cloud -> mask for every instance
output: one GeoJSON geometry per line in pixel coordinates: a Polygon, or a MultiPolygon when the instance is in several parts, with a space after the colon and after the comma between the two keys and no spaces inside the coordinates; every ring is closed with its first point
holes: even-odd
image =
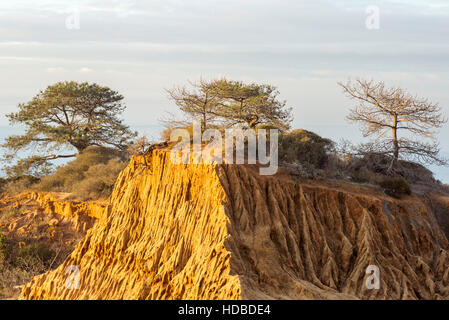
{"type": "Polygon", "coordinates": [[[171,0],[141,1],[113,1],[109,0],[73,1],[43,1],[38,7],[31,1],[16,1],[0,1],[0,10],[3,14],[0,24],[0,40],[5,41],[24,41],[57,42],[66,43],[76,41],[111,42],[191,43],[220,44],[259,44],[306,43],[366,41],[376,43],[380,41],[393,42],[419,42],[448,43],[444,32],[435,32],[436,28],[446,31],[449,26],[448,16],[441,16],[442,12],[449,15],[449,3],[445,4],[441,1],[415,1],[411,4],[397,0],[382,1],[379,5],[381,12],[381,30],[368,33],[365,27],[365,8],[374,1],[356,1],[326,0],[314,1],[272,0],[211,0],[205,1],[193,0],[188,2],[171,0]],[[65,21],[75,7],[80,10],[81,28],[76,30],[66,30],[65,21]]]}
{"type": "Polygon", "coordinates": [[[87,67],[83,67],[79,69],[79,72],[84,73],[88,73],[93,71],[93,70],[87,67]]]}
{"type": "MultiPolygon", "coordinates": [[[[51,73],[56,73],[69,72],[70,70],[66,68],[62,67],[48,67],[47,69],[46,67],[46,72],[51,73]]],[[[89,73],[93,71],[91,68],[86,67],[82,67],[78,69],[77,68],[77,72],[84,73],[89,73]]]]}

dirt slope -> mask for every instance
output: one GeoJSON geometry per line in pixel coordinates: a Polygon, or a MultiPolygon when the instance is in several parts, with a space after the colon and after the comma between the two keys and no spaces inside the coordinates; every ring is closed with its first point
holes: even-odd
{"type": "Polygon", "coordinates": [[[103,211],[104,206],[96,203],[76,203],[64,200],[65,195],[60,193],[51,194],[30,191],[14,196],[3,194],[0,198],[0,299],[15,299],[20,293],[19,287],[27,282],[35,275],[51,269],[62,263],[73,250],[75,245],[83,238],[86,232],[100,216],[103,211]]]}
{"type": "Polygon", "coordinates": [[[295,299],[432,299],[449,298],[449,248],[446,222],[449,211],[440,196],[438,214],[432,198],[413,195],[399,201],[386,196],[373,189],[329,182],[296,184],[283,175],[275,177],[261,177],[250,167],[234,165],[174,165],[169,160],[169,153],[156,150],[149,161],[151,168],[144,168],[142,159],[135,158],[119,176],[108,206],[99,220],[60,267],[35,278],[23,289],[21,299],[295,299]],[[76,265],[80,271],[80,290],[68,289],[65,284],[67,266],[76,265]],[[366,289],[366,267],[376,265],[380,270],[380,289],[366,289]]]}
{"type": "Polygon", "coordinates": [[[69,246],[78,241],[95,222],[100,219],[103,212],[104,206],[96,203],[79,203],[68,201],[62,199],[62,194],[28,191],[12,197],[5,194],[0,199],[0,228],[8,238],[15,242],[21,242],[25,243],[36,240],[42,240],[43,237],[48,238],[48,244],[52,244],[52,240],[57,236],[61,236],[63,241],[69,246]]]}

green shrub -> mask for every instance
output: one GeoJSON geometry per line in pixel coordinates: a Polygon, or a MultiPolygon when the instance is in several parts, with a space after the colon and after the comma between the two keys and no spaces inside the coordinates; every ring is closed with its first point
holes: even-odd
{"type": "Polygon", "coordinates": [[[329,155],[333,149],[334,145],[332,141],[309,131],[301,129],[294,130],[281,133],[279,137],[279,160],[290,163],[297,162],[311,165],[316,168],[324,168],[327,164],[329,160],[329,155]]]}
{"type": "Polygon", "coordinates": [[[418,184],[437,185],[441,185],[433,176],[432,171],[428,169],[421,164],[408,161],[400,160],[398,163],[398,167],[395,172],[399,175],[405,178],[409,183],[413,184],[418,183],[418,184]]]}
{"type": "Polygon", "coordinates": [[[3,265],[4,261],[8,258],[9,254],[9,246],[6,241],[6,235],[5,235],[2,233],[0,233],[0,266],[3,265]]]}
{"type": "Polygon", "coordinates": [[[372,178],[373,174],[372,172],[365,168],[361,168],[355,172],[354,171],[353,180],[354,181],[358,183],[370,183],[372,178]]]}
{"type": "Polygon", "coordinates": [[[391,177],[384,179],[380,184],[380,185],[384,190],[386,194],[396,198],[400,198],[404,195],[410,195],[411,193],[410,185],[408,183],[404,178],[400,177],[391,177]]]}
{"type": "MultiPolygon", "coordinates": [[[[389,169],[392,159],[389,155],[370,153],[368,153],[360,157],[347,155],[342,161],[340,168],[346,175],[352,177],[353,181],[365,180],[369,180],[369,183],[378,184],[389,175],[388,169],[389,169]]],[[[433,177],[433,173],[422,165],[408,161],[399,160],[395,169],[394,172],[397,176],[403,177],[408,183],[415,184],[438,185],[437,181],[433,177]]]]}
{"type": "Polygon", "coordinates": [[[55,252],[43,244],[39,243],[33,243],[23,247],[19,249],[17,253],[16,264],[20,267],[27,269],[31,268],[35,268],[38,266],[48,266],[51,262],[55,256],[55,252]]]}
{"type": "Polygon", "coordinates": [[[5,188],[7,183],[8,183],[8,180],[5,178],[0,177],[0,192],[5,192],[5,188]]]}

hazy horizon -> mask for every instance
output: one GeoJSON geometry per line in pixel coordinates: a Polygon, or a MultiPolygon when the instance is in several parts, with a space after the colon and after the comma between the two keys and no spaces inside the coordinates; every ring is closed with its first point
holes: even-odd
{"type": "MultiPolygon", "coordinates": [[[[271,84],[277,86],[282,96],[293,109],[293,128],[304,128],[336,141],[342,138],[348,138],[355,142],[365,141],[357,126],[348,123],[344,118],[354,102],[346,98],[336,83],[353,77],[365,77],[385,81],[387,85],[404,87],[413,93],[440,103],[446,116],[449,116],[449,91],[447,87],[449,76],[449,2],[440,0],[428,1],[349,1],[231,0],[197,1],[118,1],[90,0],[66,1],[44,0],[39,2],[26,0],[0,1],[0,86],[0,140],[10,133],[5,114],[16,110],[18,103],[29,101],[33,96],[55,82],[67,80],[97,82],[124,94],[127,107],[124,117],[126,123],[132,127],[157,128],[165,112],[176,112],[176,106],[168,100],[164,89],[202,77],[209,79],[225,76],[229,79],[271,84]],[[379,8],[379,29],[366,28],[367,9],[370,5],[379,8]],[[79,27],[71,24],[79,12],[79,27]]],[[[440,132],[439,139],[443,156],[449,157],[449,125],[445,125],[440,132]]],[[[449,167],[432,167],[437,179],[449,184],[449,167]]]]}

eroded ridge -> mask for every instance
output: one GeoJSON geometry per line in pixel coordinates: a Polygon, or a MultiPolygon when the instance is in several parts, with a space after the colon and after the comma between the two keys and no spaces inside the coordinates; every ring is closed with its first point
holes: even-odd
{"type": "Polygon", "coordinates": [[[447,226],[441,226],[435,217],[429,198],[413,195],[397,201],[373,189],[327,182],[315,183],[296,183],[286,177],[262,177],[248,165],[175,165],[170,162],[168,152],[157,150],[146,161],[150,166],[145,165],[142,158],[133,158],[129,165],[119,176],[108,206],[100,219],[65,262],[55,270],[34,278],[24,289],[21,298],[26,299],[342,299],[434,299],[449,298],[449,267],[447,226]],[[80,269],[80,290],[68,289],[65,284],[67,278],[66,269],[73,264],[80,269]],[[380,289],[367,289],[365,282],[367,277],[366,270],[369,265],[376,265],[380,271],[380,289]]]}

